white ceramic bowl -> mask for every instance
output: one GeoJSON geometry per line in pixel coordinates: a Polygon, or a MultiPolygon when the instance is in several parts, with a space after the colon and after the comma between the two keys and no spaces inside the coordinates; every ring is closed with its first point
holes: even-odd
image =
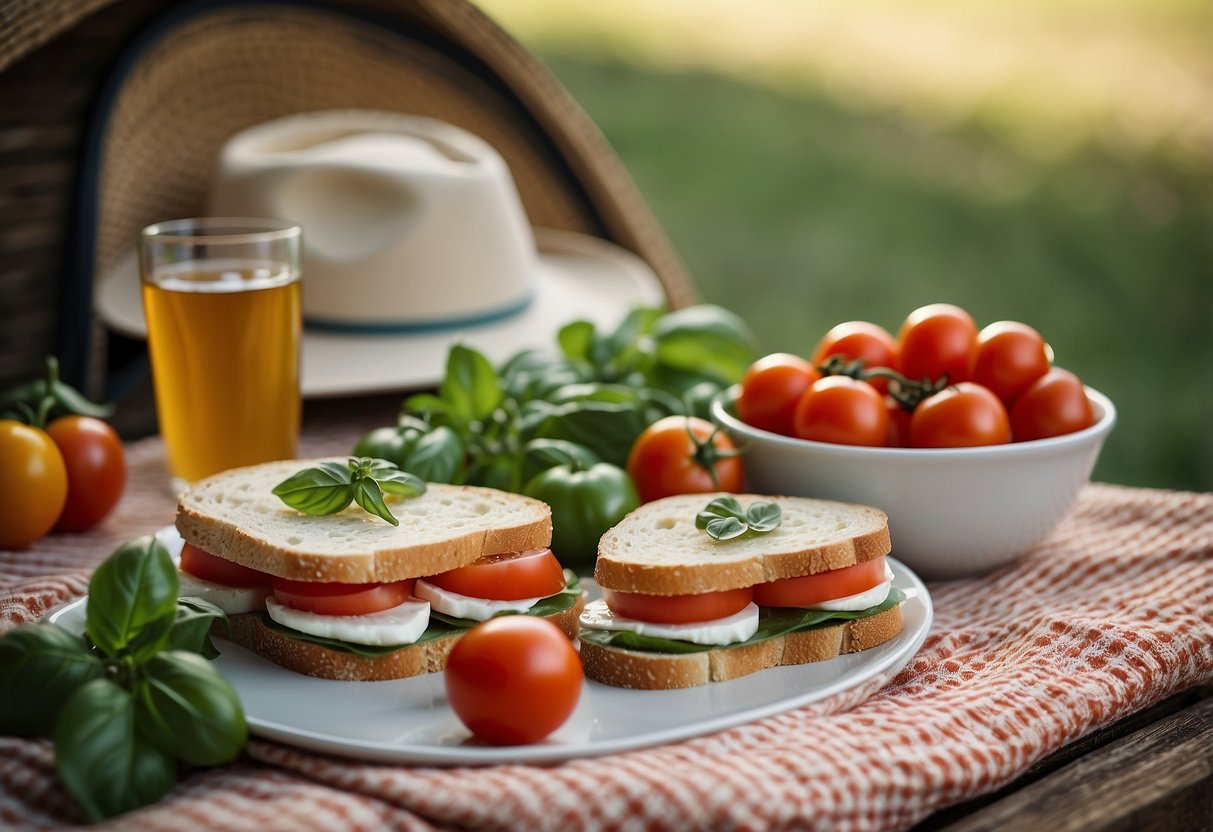
{"type": "Polygon", "coordinates": [[[1107,396],[1087,387],[1096,423],[1083,431],[1047,439],[987,447],[936,449],[876,448],[831,444],[788,437],[755,428],[740,421],[733,413],[736,387],[713,403],[713,416],[746,451],[744,459],[748,488],[756,493],[831,499],[877,506],[888,514],[894,555],[924,577],[939,579],[977,575],[1009,562],[1032,546],[1057,524],[1089,478],[1102,446],[1116,419],[1116,410],[1107,396]]]}

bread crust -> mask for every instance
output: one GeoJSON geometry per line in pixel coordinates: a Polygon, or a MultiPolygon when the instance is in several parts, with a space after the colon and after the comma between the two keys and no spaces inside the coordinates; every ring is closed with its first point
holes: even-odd
{"type": "MultiPolygon", "coordinates": [[[[232,630],[231,640],[262,657],[290,670],[309,676],[344,681],[380,681],[410,677],[444,670],[451,651],[463,633],[456,633],[401,649],[377,658],[370,658],[295,639],[267,627],[263,624],[259,613],[230,615],[232,630]]],[[[570,609],[546,618],[556,624],[572,641],[577,637],[579,616],[585,604],[584,594],[570,609]]],[[[228,638],[219,625],[214,625],[212,634],[221,638],[228,638]]]]}
{"type": "Polygon", "coordinates": [[[660,690],[692,687],[737,678],[771,667],[806,664],[877,646],[899,635],[903,628],[902,603],[893,608],[869,617],[841,622],[831,626],[801,631],[753,644],[688,654],[651,653],[597,645],[583,641],[581,645],[581,657],[586,677],[612,686],[646,690],[660,690]]]}
{"type": "Polygon", "coordinates": [[[694,594],[742,588],[785,578],[814,574],[862,563],[888,554],[892,549],[886,514],[876,508],[807,498],[732,494],[745,506],[758,500],[778,502],[785,509],[785,524],[769,535],[740,541],[714,541],[693,527],[695,514],[720,493],[673,497],[651,502],[633,512],[600,539],[594,579],[603,588],[652,595],[694,594]],[[791,531],[788,521],[793,511],[820,517],[847,519],[846,532],[832,529],[815,540],[791,531]],[[642,545],[651,538],[653,547],[642,545]]]}

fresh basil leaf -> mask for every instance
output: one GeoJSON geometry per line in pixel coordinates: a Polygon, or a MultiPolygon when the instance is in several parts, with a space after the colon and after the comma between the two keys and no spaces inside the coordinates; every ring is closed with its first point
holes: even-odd
{"type": "Polygon", "coordinates": [[[173,756],[157,748],[137,731],[134,701],[130,693],[110,680],[99,678],[88,682],[67,700],[57,721],[54,732],[56,767],[60,779],[93,821],[98,821],[156,802],[176,783],[176,763],[173,756]]]}
{"type": "Polygon", "coordinates": [[[60,710],[67,699],[75,690],[87,682],[102,675],[105,669],[98,657],[91,652],[81,637],[53,624],[33,624],[14,628],[0,637],[0,733],[19,736],[42,736],[50,733],[60,710]]]}
{"type": "Polygon", "coordinates": [[[467,484],[498,489],[504,491],[517,492],[521,490],[520,470],[512,454],[484,454],[477,459],[468,470],[466,477],[467,484]]]}
{"type": "Polygon", "coordinates": [[[155,537],[145,536],[122,546],[100,565],[90,581],[85,630],[89,639],[106,654],[115,657],[128,653],[140,660],[162,648],[175,619],[179,586],[177,571],[165,547],[155,537]]]}
{"type": "Polygon", "coordinates": [[[595,327],[590,321],[574,321],[562,327],[557,334],[557,341],[563,353],[567,358],[577,360],[588,360],[590,352],[590,346],[595,333],[595,327]]]}
{"type": "Polygon", "coordinates": [[[782,511],[779,505],[773,502],[764,502],[753,502],[745,512],[746,522],[751,531],[759,533],[770,532],[782,523],[782,511]]]}
{"type": "Polygon", "coordinates": [[[590,380],[595,376],[585,360],[571,360],[554,354],[546,350],[531,349],[516,353],[502,367],[500,373],[506,395],[520,403],[544,397],[552,391],[566,384],[590,380]]]}
{"type": "Polygon", "coordinates": [[[445,375],[441,383],[439,393],[441,399],[446,402],[452,415],[466,423],[486,418],[501,402],[503,394],[499,378],[491,362],[481,353],[462,345],[455,345],[450,349],[445,375]]]}
{"type": "Polygon", "coordinates": [[[463,442],[451,428],[441,425],[419,438],[407,456],[402,467],[425,482],[450,483],[455,482],[464,462],[466,454],[463,442]]]}
{"type": "Polygon", "coordinates": [[[247,726],[239,698],[229,682],[204,659],[193,653],[176,650],[156,655],[148,661],[134,689],[134,701],[140,731],[161,750],[193,765],[204,766],[218,765],[233,760],[247,740],[247,726]]]}
{"type": "Polygon", "coordinates": [[[707,535],[716,540],[727,540],[739,537],[745,534],[748,528],[745,523],[733,517],[718,517],[708,522],[706,526],[707,535]]]}
{"type": "Polygon", "coordinates": [[[612,355],[620,356],[636,349],[641,338],[653,332],[658,321],[662,319],[664,313],[662,309],[651,307],[637,307],[630,311],[606,340],[612,355]]]}
{"type": "Polygon", "coordinates": [[[564,440],[548,439],[533,439],[525,445],[524,452],[523,467],[521,481],[527,482],[540,472],[559,465],[571,464],[584,471],[602,460],[591,450],[582,445],[564,440]]]}
{"type": "Polygon", "coordinates": [[[377,461],[372,464],[370,474],[373,481],[377,483],[382,492],[397,496],[414,497],[425,493],[426,487],[425,482],[415,474],[399,469],[395,465],[381,461],[377,461]]]}
{"type": "Polygon", "coordinates": [[[399,522],[387,506],[384,500],[382,491],[375,479],[365,478],[359,480],[354,488],[354,499],[357,504],[370,513],[381,518],[394,526],[398,526],[399,522]]]}
{"type": "Polygon", "coordinates": [[[655,344],[655,355],[658,363],[676,369],[711,375],[723,383],[734,383],[740,379],[753,360],[755,351],[753,336],[742,319],[733,313],[714,305],[703,304],[678,310],[664,316],[656,323],[652,334],[655,344]]]}
{"type": "Polygon", "coordinates": [[[529,429],[529,438],[561,439],[587,447],[603,461],[625,468],[630,450],[636,439],[650,423],[644,408],[633,403],[609,403],[590,401],[576,401],[558,405],[535,402],[530,410],[529,429]]]}
{"type": "Polygon", "coordinates": [[[426,393],[420,393],[408,397],[403,404],[403,409],[410,414],[423,414],[429,416],[450,416],[451,408],[448,403],[434,394],[426,393]]]}
{"type": "Polygon", "coordinates": [[[327,461],[297,472],[273,488],[272,492],[290,507],[310,515],[324,515],[336,513],[347,507],[354,498],[353,473],[348,463],[327,461]]]}
{"type": "Polygon", "coordinates": [[[613,631],[582,628],[578,636],[581,641],[599,646],[634,650],[645,652],[683,654],[705,652],[721,647],[721,645],[702,645],[691,642],[661,638],[648,635],[642,635],[629,631],[613,631]]]}
{"type": "Polygon", "coordinates": [[[730,496],[725,496],[712,499],[706,506],[700,514],[717,517],[732,517],[743,521],[747,520],[747,515],[737,498],[730,496]]]}
{"type": "Polygon", "coordinates": [[[210,637],[211,626],[216,621],[222,622],[227,635],[231,637],[231,625],[226,612],[211,602],[201,598],[191,596],[179,598],[174,626],[170,632],[165,650],[184,650],[200,654],[207,659],[212,659],[220,655],[210,637]]]}

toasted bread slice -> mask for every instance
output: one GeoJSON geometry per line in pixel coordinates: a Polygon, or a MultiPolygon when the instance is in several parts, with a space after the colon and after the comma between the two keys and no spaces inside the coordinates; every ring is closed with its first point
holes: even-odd
{"type": "Polygon", "coordinates": [[[214,555],[283,578],[306,581],[356,583],[393,581],[432,575],[472,563],[482,556],[549,546],[552,537],[551,512],[547,503],[489,488],[429,484],[425,493],[413,498],[388,498],[389,507],[400,523],[396,527],[354,505],[337,514],[313,517],[292,509],[271,492],[274,487],[288,477],[323,460],[288,460],[229,470],[199,482],[179,499],[176,524],[184,540],[214,555]]]}
{"type": "Polygon", "coordinates": [[[854,565],[887,554],[891,548],[887,517],[881,510],[865,506],[806,498],[734,495],[745,508],[755,501],[776,501],[784,511],[781,526],[766,534],[717,542],[695,526],[695,517],[717,494],[696,494],[670,497],[644,504],[601,537],[594,578],[599,585],[608,589],[654,595],[694,594],[746,587],[783,578],[801,576],[854,565]]]}
{"type": "Polygon", "coordinates": [[[691,687],[738,678],[771,667],[812,663],[876,646],[896,637],[903,630],[902,603],[875,615],[785,635],[752,644],[722,647],[698,653],[680,654],[645,652],[581,642],[581,660],[587,677],[611,686],[648,690],[661,690],[691,687]]]}

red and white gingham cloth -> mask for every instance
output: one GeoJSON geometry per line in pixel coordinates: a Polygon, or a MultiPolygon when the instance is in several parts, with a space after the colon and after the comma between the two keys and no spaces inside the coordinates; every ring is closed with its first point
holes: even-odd
{"type": "MultiPolygon", "coordinates": [[[[916,658],[877,694],[869,689],[702,738],[663,747],[545,767],[446,769],[359,764],[253,739],[238,764],[192,774],[159,803],[108,823],[122,829],[422,829],[453,827],[484,829],[898,829],[946,806],[995,789],[1022,774],[1035,760],[1071,741],[1182,689],[1213,680],[1213,496],[1091,485],[1058,529],[1021,562],[985,578],[931,585],[937,613],[932,633],[916,658]]],[[[48,538],[26,553],[0,552],[0,630],[37,618],[49,607],[85,592],[88,570],[120,542],[171,522],[173,502],[163,493],[158,441],[130,445],[131,483],[117,513],[100,529],[83,536],[48,538]]],[[[0,827],[59,828],[82,820],[55,777],[50,742],[0,738],[0,827]]],[[[323,453],[350,447],[349,438],[312,437],[306,451],[323,453]]]]}

